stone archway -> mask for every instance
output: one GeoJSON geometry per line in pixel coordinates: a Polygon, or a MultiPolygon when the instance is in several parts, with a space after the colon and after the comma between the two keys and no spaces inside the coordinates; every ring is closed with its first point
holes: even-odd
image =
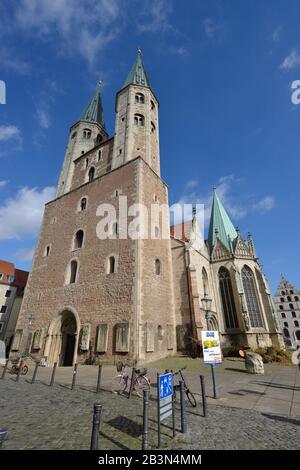
{"type": "Polygon", "coordinates": [[[78,342],[79,321],[78,320],[77,315],[70,310],[66,309],[59,314],[51,323],[45,348],[45,354],[48,358],[47,362],[50,366],[57,362],[59,366],[72,366],[76,360],[76,354],[78,342]]]}

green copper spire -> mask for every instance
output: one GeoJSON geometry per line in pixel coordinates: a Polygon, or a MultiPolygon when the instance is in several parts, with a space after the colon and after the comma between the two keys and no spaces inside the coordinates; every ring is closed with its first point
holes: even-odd
{"type": "Polygon", "coordinates": [[[211,251],[215,243],[217,235],[222,242],[229,251],[230,249],[228,237],[233,243],[238,236],[237,232],[232,223],[214,188],[210,223],[209,228],[208,241],[211,251]]]}
{"type": "Polygon", "coordinates": [[[129,85],[138,85],[147,87],[152,88],[146,72],[141,58],[141,51],[142,50],[138,49],[138,54],[137,59],[130,72],[127,77],[126,81],[124,83],[122,88],[124,88],[129,85]]]}
{"type": "Polygon", "coordinates": [[[79,121],[83,121],[92,123],[96,123],[103,127],[105,130],[105,127],[103,111],[101,95],[99,89],[97,89],[90,101],[79,117],[79,121]]]}

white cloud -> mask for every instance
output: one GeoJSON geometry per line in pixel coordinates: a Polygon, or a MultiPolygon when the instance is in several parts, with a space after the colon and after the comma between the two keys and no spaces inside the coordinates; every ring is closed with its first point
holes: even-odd
{"type": "Polygon", "coordinates": [[[0,180],[0,189],[4,187],[5,185],[6,187],[7,181],[6,180],[0,180]]]}
{"type": "Polygon", "coordinates": [[[19,141],[21,138],[21,134],[20,129],[13,125],[4,126],[6,125],[1,125],[0,128],[0,141],[5,141],[13,139],[19,141]]]}
{"type": "Polygon", "coordinates": [[[141,32],[156,32],[160,31],[173,30],[173,29],[169,21],[169,17],[172,12],[172,8],[171,3],[167,0],[152,0],[151,2],[147,2],[143,12],[139,19],[138,24],[138,30],[141,32]]]}
{"type": "Polygon", "coordinates": [[[187,189],[191,189],[197,187],[198,185],[198,180],[194,179],[191,180],[190,180],[186,183],[186,187],[187,189]]]}
{"type": "Polygon", "coordinates": [[[34,253],[34,248],[24,248],[18,250],[15,255],[16,256],[18,260],[25,262],[26,261],[31,261],[33,257],[34,253]]]}
{"type": "Polygon", "coordinates": [[[280,65],[279,68],[283,70],[290,70],[296,68],[299,64],[300,66],[300,52],[295,49],[293,49],[290,53],[283,61],[280,65]]]}
{"type": "Polygon", "coordinates": [[[208,17],[203,20],[202,25],[202,26],[207,37],[210,39],[216,38],[218,36],[223,35],[225,31],[225,27],[224,23],[215,20],[209,17],[208,17]]]}
{"type": "Polygon", "coordinates": [[[17,57],[15,52],[2,45],[0,51],[0,59],[1,67],[11,70],[18,73],[22,75],[26,75],[30,73],[30,64],[27,62],[17,57]]]}
{"type": "Polygon", "coordinates": [[[255,204],[253,206],[253,210],[260,213],[265,213],[271,210],[275,207],[275,198],[272,196],[266,196],[263,198],[255,204]]]}
{"type": "Polygon", "coordinates": [[[38,232],[40,225],[44,209],[44,204],[54,198],[55,191],[55,187],[46,187],[42,189],[24,187],[19,189],[15,196],[6,200],[0,208],[0,240],[19,239],[29,235],[36,236],[38,232]]]}
{"type": "Polygon", "coordinates": [[[35,115],[39,123],[40,127],[44,129],[48,129],[51,125],[50,116],[48,111],[44,108],[44,109],[40,107],[36,110],[36,114],[35,115]]]}
{"type": "Polygon", "coordinates": [[[270,37],[270,39],[274,42],[278,42],[280,39],[282,35],[283,31],[283,27],[281,25],[276,28],[275,29],[272,33],[270,37]]]}

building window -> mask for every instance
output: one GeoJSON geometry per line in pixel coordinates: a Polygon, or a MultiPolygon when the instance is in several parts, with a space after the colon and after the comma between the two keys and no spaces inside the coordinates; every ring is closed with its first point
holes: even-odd
{"type": "Polygon", "coordinates": [[[151,120],[151,133],[154,133],[156,128],[153,122],[151,120]]]}
{"type": "Polygon", "coordinates": [[[81,199],[80,206],[80,210],[82,211],[86,210],[87,206],[87,197],[86,199],[85,197],[81,199]]]}
{"type": "Polygon", "coordinates": [[[279,305],[279,309],[282,310],[285,308],[281,305],[279,305]]]}
{"type": "Polygon", "coordinates": [[[91,137],[91,130],[89,129],[84,129],[83,134],[83,138],[86,139],[90,139],[91,137]]]}
{"type": "Polygon", "coordinates": [[[151,100],[150,102],[151,106],[151,110],[154,110],[155,109],[155,105],[153,101],[151,100]]]}
{"type": "Polygon", "coordinates": [[[292,313],[292,317],[295,318],[296,318],[296,314],[293,310],[291,313],[292,313]]]}
{"type": "Polygon", "coordinates": [[[2,305],[1,308],[0,313],[6,313],[7,309],[7,306],[6,305],[2,305]]]}
{"type": "Polygon", "coordinates": [[[50,251],[51,249],[50,245],[47,245],[45,248],[44,253],[44,257],[48,257],[50,255],[50,251]]]}
{"type": "Polygon", "coordinates": [[[144,126],[144,116],[140,114],[135,114],[134,117],[134,124],[137,126],[144,126]]]}
{"type": "Polygon", "coordinates": [[[7,298],[11,296],[11,292],[13,292],[11,290],[7,290],[5,294],[5,298],[6,296],[7,298]]]}
{"type": "Polygon", "coordinates": [[[292,303],[291,304],[290,302],[289,307],[292,311],[293,309],[294,311],[294,307],[292,303]]]}
{"type": "Polygon", "coordinates": [[[158,340],[162,340],[163,338],[163,329],[161,325],[158,325],[157,332],[157,334],[158,340]]]}
{"type": "Polygon", "coordinates": [[[281,314],[282,318],[286,318],[286,314],[284,313],[281,314]]]}
{"type": "Polygon", "coordinates": [[[294,292],[293,290],[292,290],[290,290],[290,294],[292,294],[293,296],[294,292]]]}
{"type": "Polygon", "coordinates": [[[299,301],[299,297],[297,296],[295,296],[294,299],[295,301],[299,301]]]}
{"type": "Polygon", "coordinates": [[[287,327],[288,327],[288,322],[284,322],[284,326],[287,327]]]}
{"type": "Polygon", "coordinates": [[[116,272],[116,261],[114,256],[110,256],[108,260],[108,267],[107,272],[108,274],[112,274],[116,272]]]}
{"type": "Polygon", "coordinates": [[[98,153],[98,161],[101,161],[102,159],[102,150],[99,150],[98,153]]]}
{"type": "Polygon", "coordinates": [[[287,301],[290,302],[291,302],[291,297],[289,296],[287,296],[287,301]]]}
{"type": "Polygon", "coordinates": [[[285,291],[281,291],[281,294],[284,295],[285,295],[285,291]]]}
{"type": "Polygon", "coordinates": [[[4,324],[4,322],[0,322],[0,334],[2,332],[4,324]]]}
{"type": "Polygon", "coordinates": [[[226,328],[237,328],[238,324],[234,299],[232,285],[229,272],[225,267],[221,267],[219,271],[219,280],[222,302],[223,310],[226,328]]]}
{"type": "Polygon", "coordinates": [[[71,137],[71,139],[74,139],[76,137],[77,133],[78,132],[74,132],[71,137]]]}
{"type": "Polygon", "coordinates": [[[14,281],[14,276],[13,275],[9,275],[8,277],[7,275],[7,279],[9,283],[13,283],[14,281]]]}
{"type": "Polygon", "coordinates": [[[286,328],[284,328],[283,331],[284,336],[288,338],[290,337],[289,330],[286,328]]]}
{"type": "Polygon", "coordinates": [[[0,273],[0,282],[3,278],[3,273],[0,273]]]}
{"type": "Polygon", "coordinates": [[[87,168],[89,163],[89,159],[87,158],[86,157],[85,164],[86,168],[87,168]]]}
{"type": "Polygon", "coordinates": [[[137,93],[135,96],[135,103],[142,104],[144,104],[145,100],[145,98],[143,94],[141,93],[137,93]]]}
{"type": "Polygon", "coordinates": [[[251,327],[263,327],[263,324],[255,287],[254,281],[253,274],[250,268],[245,265],[242,270],[242,280],[246,299],[251,327]]]}
{"type": "Polygon", "coordinates": [[[77,230],[74,241],[73,250],[76,250],[82,248],[84,236],[84,234],[83,230],[79,230],[78,232],[77,230]]]}
{"type": "Polygon", "coordinates": [[[294,322],[295,327],[299,327],[299,323],[296,319],[294,322]]]}
{"type": "Polygon", "coordinates": [[[91,167],[88,174],[88,180],[89,182],[93,181],[95,174],[95,168],[93,167],[91,167]]]}
{"type": "Polygon", "coordinates": [[[100,144],[102,142],[103,138],[101,134],[97,134],[96,141],[97,144],[100,144]]]}
{"type": "Polygon", "coordinates": [[[69,275],[69,284],[72,284],[76,282],[77,276],[78,264],[76,260],[72,260],[70,264],[69,275]]]}
{"type": "Polygon", "coordinates": [[[160,275],[161,273],[161,263],[159,259],[156,259],[155,262],[155,271],[156,275],[160,275]]]}
{"type": "Polygon", "coordinates": [[[283,297],[281,297],[280,300],[283,304],[285,301],[283,297]]]}

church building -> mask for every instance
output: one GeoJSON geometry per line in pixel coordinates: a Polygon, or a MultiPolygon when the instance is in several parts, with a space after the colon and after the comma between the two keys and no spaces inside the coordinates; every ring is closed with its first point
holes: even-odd
{"type": "Polygon", "coordinates": [[[115,135],[109,137],[105,125],[100,90],[96,92],[78,119],[72,126],[54,200],[47,203],[12,347],[12,356],[27,350],[35,357],[44,357],[48,365],[58,364],[62,366],[99,361],[113,363],[121,359],[130,363],[146,363],[179,352],[190,352],[206,326],[205,314],[201,300],[205,296],[211,299],[209,318],[210,328],[219,330],[222,345],[233,343],[254,348],[268,345],[283,346],[282,336],[266,278],[262,272],[251,235],[245,241],[232,223],[215,190],[214,193],[208,240],[195,244],[201,237],[196,217],[190,222],[169,228],[169,213],[159,211],[157,224],[151,230],[151,237],[129,236],[127,229],[133,216],[139,215],[139,205],[144,205],[150,218],[153,203],[168,208],[168,189],[160,174],[159,120],[158,115],[159,104],[144,67],[140,50],[136,61],[116,97],[115,135]],[[99,221],[112,206],[117,217],[108,224],[110,236],[106,238],[99,236],[99,221]],[[121,202],[125,196],[129,210],[124,221],[121,202]],[[163,227],[167,224],[169,236],[163,236],[163,227]],[[35,318],[29,330],[29,319],[35,318]]]}

